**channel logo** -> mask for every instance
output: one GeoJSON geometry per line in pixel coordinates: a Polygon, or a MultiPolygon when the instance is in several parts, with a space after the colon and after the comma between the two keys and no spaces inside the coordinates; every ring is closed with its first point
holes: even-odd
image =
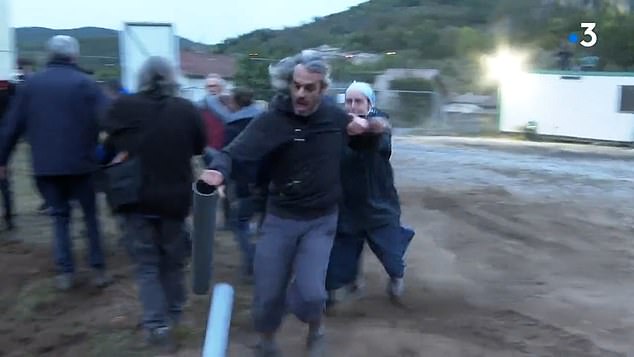
{"type": "Polygon", "coordinates": [[[589,48],[595,46],[598,40],[597,35],[595,31],[596,27],[596,23],[592,22],[585,22],[580,24],[580,28],[584,30],[581,37],[575,32],[568,34],[568,40],[569,42],[576,45],[579,44],[584,47],[589,48]]]}

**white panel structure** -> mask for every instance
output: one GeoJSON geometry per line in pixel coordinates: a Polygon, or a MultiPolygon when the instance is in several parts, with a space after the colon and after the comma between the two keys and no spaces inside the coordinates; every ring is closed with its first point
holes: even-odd
{"type": "Polygon", "coordinates": [[[515,78],[504,80],[500,85],[500,132],[523,132],[526,125],[530,122],[537,122],[537,133],[542,135],[606,141],[629,142],[634,141],[634,73],[586,72],[544,72],[540,73],[525,73],[515,78]]]}
{"type": "Polygon", "coordinates": [[[14,43],[14,30],[11,24],[10,0],[0,0],[0,79],[5,81],[11,79],[15,66],[16,61],[14,43]]]}
{"type": "Polygon", "coordinates": [[[174,26],[168,23],[133,23],[129,22],[124,24],[124,28],[120,33],[120,39],[119,43],[122,78],[122,83],[126,90],[133,92],[137,92],[137,78],[138,72],[144,62],[151,56],[160,56],[169,59],[173,63],[176,68],[180,68],[179,43],[175,33],[174,26]]]}

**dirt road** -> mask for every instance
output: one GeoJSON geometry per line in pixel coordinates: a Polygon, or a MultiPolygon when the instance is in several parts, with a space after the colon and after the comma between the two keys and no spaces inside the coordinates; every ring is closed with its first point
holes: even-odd
{"type": "Polygon", "coordinates": [[[633,156],[623,149],[601,149],[586,153],[589,148],[565,145],[529,146],[495,145],[466,141],[445,145],[442,139],[410,139],[397,141],[394,161],[405,212],[404,220],[416,227],[419,234],[410,251],[408,280],[411,303],[428,311],[434,323],[423,323],[422,331],[453,338],[454,355],[478,355],[605,356],[628,352],[634,354],[634,305],[630,303],[634,290],[631,280],[634,267],[632,233],[634,178],[633,156]],[[447,308],[447,300],[457,299],[443,314],[434,310],[447,308]],[[463,346],[473,345],[473,352],[463,352],[463,346]],[[604,158],[591,153],[602,152],[604,158]]]}
{"type": "MultiPolygon", "coordinates": [[[[408,254],[407,289],[403,307],[391,306],[384,294],[385,275],[373,256],[366,259],[367,297],[344,307],[328,321],[331,357],[500,356],[634,356],[634,276],[633,207],[629,199],[634,196],[634,156],[629,150],[557,145],[535,145],[436,138],[397,138],[394,142],[394,165],[404,212],[403,221],[418,231],[408,254]]],[[[0,311],[5,317],[0,324],[0,356],[149,356],[137,347],[135,326],[138,314],[133,283],[125,255],[115,249],[116,229],[110,220],[105,218],[117,283],[101,293],[84,288],[64,296],[52,290],[48,283],[52,268],[46,243],[51,238],[46,219],[29,213],[40,203],[30,191],[25,161],[16,160],[16,175],[22,175],[17,190],[20,197],[20,234],[24,242],[0,244],[0,274],[3,288],[0,294],[0,311]]],[[[236,247],[228,235],[219,233],[216,254],[216,278],[236,283],[237,291],[231,337],[230,356],[251,356],[249,347],[254,341],[249,318],[250,288],[238,282],[236,247]]],[[[209,300],[205,297],[192,297],[187,320],[179,335],[185,344],[182,356],[198,356],[209,300]]],[[[290,318],[284,327],[281,340],[287,356],[301,356],[305,328],[290,318]]]]}

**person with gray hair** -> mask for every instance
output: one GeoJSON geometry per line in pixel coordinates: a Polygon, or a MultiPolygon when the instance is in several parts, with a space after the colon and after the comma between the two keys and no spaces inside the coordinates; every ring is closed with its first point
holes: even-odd
{"type": "MultiPolygon", "coordinates": [[[[206,78],[206,96],[198,103],[207,131],[208,147],[215,149],[221,149],[225,143],[225,130],[229,121],[231,121],[232,114],[228,104],[231,100],[231,96],[227,92],[227,83],[218,73],[210,73],[206,78]]],[[[221,202],[224,220],[224,225],[223,230],[229,230],[231,227],[231,219],[232,215],[230,202],[226,197],[222,197],[221,202]]]]}
{"type": "Polygon", "coordinates": [[[138,78],[138,92],[143,92],[152,96],[162,98],[169,97],[173,97],[178,94],[179,86],[174,66],[165,58],[157,56],[152,56],[146,60],[139,71],[138,78]]]}
{"type": "Polygon", "coordinates": [[[46,68],[27,79],[22,86],[8,114],[0,142],[0,176],[4,176],[7,162],[20,136],[25,133],[31,148],[33,170],[38,188],[49,206],[54,223],[54,253],[59,272],[56,278],[57,289],[67,290],[73,287],[75,278],[75,267],[70,234],[71,208],[70,201],[78,200],[82,209],[88,237],[88,261],[94,272],[94,285],[102,287],[111,282],[105,271],[105,261],[101,238],[93,176],[98,168],[95,152],[99,131],[99,118],[106,105],[106,98],[96,82],[81,71],[77,64],[80,49],[77,40],[68,36],[55,36],[48,41],[47,45],[49,61],[46,68]]]}
{"type": "Polygon", "coordinates": [[[75,62],[79,56],[80,50],[79,46],[79,42],[74,38],[70,36],[62,35],[58,35],[53,37],[48,41],[46,46],[48,51],[49,61],[64,61],[75,62]]]}
{"type": "Polygon", "coordinates": [[[368,120],[344,112],[341,108],[323,101],[323,96],[329,84],[329,67],[323,59],[309,53],[301,53],[285,59],[270,69],[272,85],[279,92],[272,101],[268,111],[250,123],[244,131],[226,147],[215,155],[200,178],[214,187],[224,184],[234,161],[255,162],[265,159],[271,163],[267,173],[270,179],[267,207],[254,257],[254,276],[255,280],[253,314],[255,328],[260,335],[256,356],[280,356],[280,351],[275,341],[275,335],[281,325],[283,317],[288,309],[309,326],[307,345],[310,356],[325,356],[323,316],[326,298],[325,282],[330,252],[337,226],[338,204],[341,198],[340,164],[343,150],[350,136],[361,135],[369,130],[368,120]]]}
{"type": "Polygon", "coordinates": [[[283,59],[277,63],[269,66],[269,73],[271,80],[271,85],[274,90],[283,93],[290,93],[290,90],[293,79],[294,72],[297,65],[301,64],[311,71],[322,75],[321,83],[326,89],[330,84],[330,69],[328,65],[317,52],[310,50],[304,50],[299,54],[289,57],[283,59]]]}
{"type": "Polygon", "coordinates": [[[164,352],[173,353],[177,346],[173,338],[173,328],[179,323],[186,300],[184,268],[191,251],[191,243],[185,224],[192,202],[191,188],[193,181],[191,158],[204,152],[206,140],[200,115],[193,103],[177,96],[178,90],[175,68],[168,60],[160,57],[150,57],[139,71],[138,93],[119,97],[112,105],[105,120],[104,126],[108,137],[105,144],[109,151],[118,153],[114,162],[126,162],[130,165],[138,165],[140,188],[129,188],[136,199],[131,201],[125,196],[125,202],[116,201],[116,189],[126,182],[110,182],[110,201],[116,213],[123,215],[125,222],[124,244],[136,268],[139,298],[143,308],[142,321],[148,343],[164,352]]]}
{"type": "Polygon", "coordinates": [[[214,96],[218,96],[224,93],[227,89],[227,84],[225,80],[218,74],[214,73],[210,73],[206,78],[206,88],[209,94],[214,96]]]}

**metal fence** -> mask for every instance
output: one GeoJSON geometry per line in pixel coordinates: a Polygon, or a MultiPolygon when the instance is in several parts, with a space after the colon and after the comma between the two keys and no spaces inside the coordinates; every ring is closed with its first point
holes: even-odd
{"type": "MultiPolygon", "coordinates": [[[[395,126],[409,128],[427,126],[433,126],[434,122],[439,120],[442,115],[442,101],[439,95],[431,91],[405,91],[390,90],[386,91],[377,91],[377,106],[383,111],[388,113],[395,126]]],[[[201,87],[185,87],[181,89],[181,96],[190,100],[195,101],[201,100],[205,94],[205,89],[201,87]]],[[[333,87],[328,90],[327,95],[337,98],[339,95],[344,94],[346,88],[342,87],[333,87]]],[[[269,100],[275,92],[271,91],[259,96],[256,99],[269,100]]]]}
{"type": "MultiPolygon", "coordinates": [[[[442,119],[442,110],[443,102],[441,97],[437,92],[429,91],[379,90],[376,91],[377,103],[377,107],[381,110],[389,114],[393,126],[401,128],[416,128],[434,126],[442,119]]],[[[336,88],[329,89],[329,95],[337,96],[345,93],[346,88],[342,87],[336,88]]]]}
{"type": "Polygon", "coordinates": [[[496,109],[480,109],[472,112],[456,112],[448,111],[444,113],[443,123],[434,128],[430,128],[421,132],[421,134],[434,135],[461,136],[474,136],[493,135],[499,133],[498,118],[498,113],[496,109]]]}
{"type": "MultiPolygon", "coordinates": [[[[418,134],[427,135],[485,135],[497,132],[497,110],[493,109],[479,110],[471,112],[465,111],[450,111],[446,110],[448,102],[441,94],[433,91],[380,90],[376,91],[378,108],[389,114],[391,122],[395,128],[416,129],[418,134]]],[[[182,96],[193,101],[197,101],[203,98],[205,94],[205,89],[201,87],[186,87],[181,90],[182,96]]],[[[337,99],[345,93],[346,87],[340,86],[333,86],[327,91],[327,95],[337,99]]],[[[256,99],[269,100],[273,95],[274,91],[264,91],[256,99]]],[[[344,102],[339,100],[341,106],[344,102]]]]}

